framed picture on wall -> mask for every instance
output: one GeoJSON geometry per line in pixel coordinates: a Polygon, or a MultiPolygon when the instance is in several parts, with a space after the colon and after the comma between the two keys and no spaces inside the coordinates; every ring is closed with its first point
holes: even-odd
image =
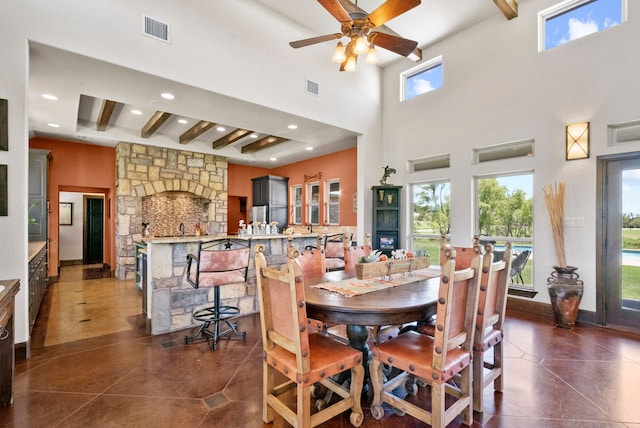
{"type": "Polygon", "coordinates": [[[0,165],[0,216],[8,216],[8,186],[7,175],[8,165],[0,165]]]}
{"type": "Polygon", "coordinates": [[[61,202],[59,210],[59,225],[72,225],[72,203],[68,202],[61,202]]]}

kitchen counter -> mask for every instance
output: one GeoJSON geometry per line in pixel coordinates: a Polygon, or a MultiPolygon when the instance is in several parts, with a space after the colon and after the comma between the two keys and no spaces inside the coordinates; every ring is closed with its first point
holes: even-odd
{"type": "Polygon", "coordinates": [[[34,241],[32,242],[28,242],[28,261],[31,262],[40,251],[46,246],[46,242],[44,241],[34,241]]]}
{"type": "Polygon", "coordinates": [[[145,250],[146,256],[139,261],[143,263],[138,269],[142,283],[144,303],[152,334],[161,334],[196,326],[192,316],[193,312],[204,307],[211,306],[212,294],[208,288],[195,289],[185,281],[187,265],[187,254],[198,254],[199,243],[228,238],[250,241],[251,251],[249,269],[246,282],[224,286],[221,290],[222,304],[240,308],[241,316],[258,312],[255,268],[253,262],[253,248],[256,243],[264,246],[268,264],[272,266],[280,266],[286,262],[287,237],[292,236],[294,246],[301,248],[311,245],[317,245],[319,234],[299,234],[289,235],[280,234],[276,235],[249,235],[240,237],[236,235],[219,236],[149,237],[135,243],[138,253],[145,250]]]}
{"type": "Polygon", "coordinates": [[[245,240],[254,239],[258,239],[262,240],[267,239],[286,239],[290,236],[296,239],[303,238],[316,238],[319,234],[311,233],[309,234],[295,234],[291,235],[281,234],[257,234],[240,236],[238,235],[219,235],[215,236],[211,235],[191,236],[183,236],[185,237],[177,236],[152,236],[141,239],[140,243],[178,243],[205,242],[227,238],[234,239],[241,239],[245,240]]]}
{"type": "Polygon", "coordinates": [[[15,343],[13,323],[13,319],[14,299],[20,288],[20,282],[16,279],[10,280],[0,280],[0,407],[9,406],[13,400],[13,385],[15,358],[15,343]]]}

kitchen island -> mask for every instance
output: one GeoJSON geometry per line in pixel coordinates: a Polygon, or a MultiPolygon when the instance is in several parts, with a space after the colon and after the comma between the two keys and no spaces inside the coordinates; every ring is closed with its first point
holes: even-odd
{"type": "Polygon", "coordinates": [[[293,245],[301,249],[308,245],[317,246],[317,234],[291,235],[280,234],[276,235],[156,237],[149,237],[134,243],[146,250],[146,263],[142,267],[146,283],[145,295],[146,313],[152,334],[161,334],[197,326],[192,317],[193,312],[212,305],[214,297],[213,289],[207,288],[195,289],[186,282],[187,254],[197,254],[199,243],[228,238],[247,240],[251,248],[250,264],[246,283],[233,284],[221,287],[221,301],[223,305],[234,306],[240,308],[240,316],[258,312],[255,268],[253,264],[253,247],[257,244],[264,244],[267,261],[270,266],[278,266],[286,263],[287,237],[292,236],[293,245]]]}

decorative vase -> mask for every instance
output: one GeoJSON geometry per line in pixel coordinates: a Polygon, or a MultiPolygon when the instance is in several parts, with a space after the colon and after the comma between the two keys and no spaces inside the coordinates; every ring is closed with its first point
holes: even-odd
{"type": "Polygon", "coordinates": [[[577,267],[569,266],[554,266],[555,270],[547,280],[547,286],[554,314],[555,322],[558,327],[571,329],[575,324],[584,288],[582,280],[578,279],[579,275],[576,273],[577,267]]]}

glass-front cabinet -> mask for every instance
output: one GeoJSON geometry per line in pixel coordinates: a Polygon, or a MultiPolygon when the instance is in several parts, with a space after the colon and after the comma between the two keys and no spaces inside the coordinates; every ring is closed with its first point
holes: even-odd
{"type": "Polygon", "coordinates": [[[372,245],[373,249],[381,250],[385,255],[390,256],[392,251],[401,247],[400,236],[401,203],[400,199],[402,186],[372,186],[372,193],[373,208],[372,219],[372,245]]]}

